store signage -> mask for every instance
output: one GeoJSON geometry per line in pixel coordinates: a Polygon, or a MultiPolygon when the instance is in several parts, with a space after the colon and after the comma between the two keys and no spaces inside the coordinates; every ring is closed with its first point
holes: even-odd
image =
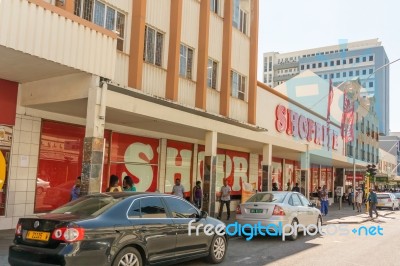
{"type": "Polygon", "coordinates": [[[338,149],[338,132],[307,117],[292,110],[282,105],[277,105],[275,112],[276,117],[275,126],[277,131],[281,133],[285,131],[287,135],[298,138],[306,140],[309,142],[313,142],[318,145],[326,147],[329,149],[336,150],[338,149]]]}

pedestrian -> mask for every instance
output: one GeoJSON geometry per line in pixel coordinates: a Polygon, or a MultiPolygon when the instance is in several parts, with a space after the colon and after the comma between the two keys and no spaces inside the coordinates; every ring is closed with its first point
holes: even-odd
{"type": "Polygon", "coordinates": [[[109,186],[106,191],[107,192],[122,192],[122,190],[120,186],[119,185],[119,180],[118,176],[114,175],[111,175],[110,177],[109,186]]]}
{"type": "Polygon", "coordinates": [[[328,213],[328,192],[326,188],[326,185],[324,185],[320,193],[321,208],[321,212],[323,216],[326,216],[328,213]]]}
{"type": "Polygon", "coordinates": [[[193,199],[195,204],[197,208],[201,209],[202,198],[203,196],[201,185],[201,181],[197,181],[195,187],[193,189],[193,199]]]}
{"type": "Polygon", "coordinates": [[[231,189],[229,185],[227,184],[227,180],[225,177],[223,180],[223,185],[221,188],[220,192],[221,194],[219,211],[217,219],[221,219],[221,217],[224,205],[226,205],[227,213],[227,220],[231,219],[230,218],[230,199],[231,189]]]}
{"type": "Polygon", "coordinates": [[[287,182],[287,186],[286,191],[291,191],[290,186],[291,185],[290,182],[287,182]]]}
{"type": "Polygon", "coordinates": [[[292,192],[300,192],[299,184],[297,182],[293,188],[292,187],[292,192]]]}
{"type": "Polygon", "coordinates": [[[78,199],[80,196],[81,179],[81,176],[78,176],[73,187],[71,191],[71,201],[78,199]]]}
{"type": "Polygon", "coordinates": [[[278,191],[278,188],[277,183],[274,182],[272,185],[272,191],[278,191]]]}
{"type": "Polygon", "coordinates": [[[363,194],[361,188],[357,188],[356,191],[355,198],[356,196],[355,200],[356,202],[355,201],[357,208],[357,212],[360,212],[361,214],[362,210],[363,194]]]}
{"type": "Polygon", "coordinates": [[[353,201],[353,190],[351,185],[348,189],[348,204],[351,205],[352,205],[353,201]]]}
{"type": "Polygon", "coordinates": [[[130,176],[125,176],[123,182],[123,190],[126,191],[136,191],[136,188],[132,179],[130,176]]]}
{"type": "Polygon", "coordinates": [[[175,186],[174,184],[172,191],[172,194],[179,197],[184,198],[184,188],[181,184],[181,180],[178,178],[176,178],[175,182],[175,186]]]}
{"type": "Polygon", "coordinates": [[[376,215],[377,218],[379,215],[376,208],[377,200],[377,196],[373,189],[371,188],[370,187],[369,192],[370,192],[368,196],[369,208],[369,215],[372,219],[373,217],[372,212],[374,211],[376,215]]]}

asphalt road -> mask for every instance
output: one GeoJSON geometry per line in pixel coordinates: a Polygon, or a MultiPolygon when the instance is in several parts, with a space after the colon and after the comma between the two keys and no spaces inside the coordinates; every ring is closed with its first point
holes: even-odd
{"type": "MultiPolygon", "coordinates": [[[[295,241],[287,241],[283,242],[279,237],[257,237],[251,241],[247,241],[243,238],[238,238],[232,239],[229,243],[229,248],[226,259],[221,265],[283,265],[329,266],[366,265],[395,266],[400,266],[400,211],[394,212],[396,213],[361,224],[353,224],[345,225],[349,231],[347,236],[333,235],[334,227],[328,229],[332,235],[301,236],[295,241]],[[354,229],[358,229],[362,226],[369,228],[373,227],[377,228],[378,224],[382,229],[380,232],[384,235],[365,235],[365,230],[361,228],[361,234],[350,232],[354,229]]],[[[197,260],[179,265],[191,266],[208,265],[203,260],[197,260]]]]}

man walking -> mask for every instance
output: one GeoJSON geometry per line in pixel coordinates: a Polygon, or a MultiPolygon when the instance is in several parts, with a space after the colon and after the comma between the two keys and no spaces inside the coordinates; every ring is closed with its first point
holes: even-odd
{"type": "Polygon", "coordinates": [[[379,216],[376,208],[377,200],[377,196],[375,192],[374,192],[372,188],[370,188],[369,191],[370,192],[368,196],[369,208],[369,215],[372,219],[373,217],[372,212],[374,211],[377,217],[379,216]]]}
{"type": "Polygon", "coordinates": [[[324,185],[322,189],[319,194],[320,194],[321,208],[321,212],[323,216],[326,216],[328,213],[328,193],[326,187],[326,185],[324,185]]]}
{"type": "Polygon", "coordinates": [[[230,218],[230,197],[231,189],[227,184],[227,180],[228,179],[224,178],[223,183],[223,185],[220,190],[221,194],[220,204],[219,211],[217,219],[221,219],[222,212],[223,210],[223,206],[226,205],[227,213],[227,220],[231,219],[230,218]]]}

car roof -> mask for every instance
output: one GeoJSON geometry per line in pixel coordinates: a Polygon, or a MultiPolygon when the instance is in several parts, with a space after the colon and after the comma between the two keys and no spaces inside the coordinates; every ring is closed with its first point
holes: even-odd
{"type": "Polygon", "coordinates": [[[162,197],[167,196],[171,196],[170,194],[166,194],[154,192],[138,192],[125,191],[121,192],[111,192],[99,193],[95,193],[85,196],[88,197],[108,196],[114,197],[112,198],[118,199],[122,198],[123,199],[132,197],[145,196],[160,196],[162,197]]]}

